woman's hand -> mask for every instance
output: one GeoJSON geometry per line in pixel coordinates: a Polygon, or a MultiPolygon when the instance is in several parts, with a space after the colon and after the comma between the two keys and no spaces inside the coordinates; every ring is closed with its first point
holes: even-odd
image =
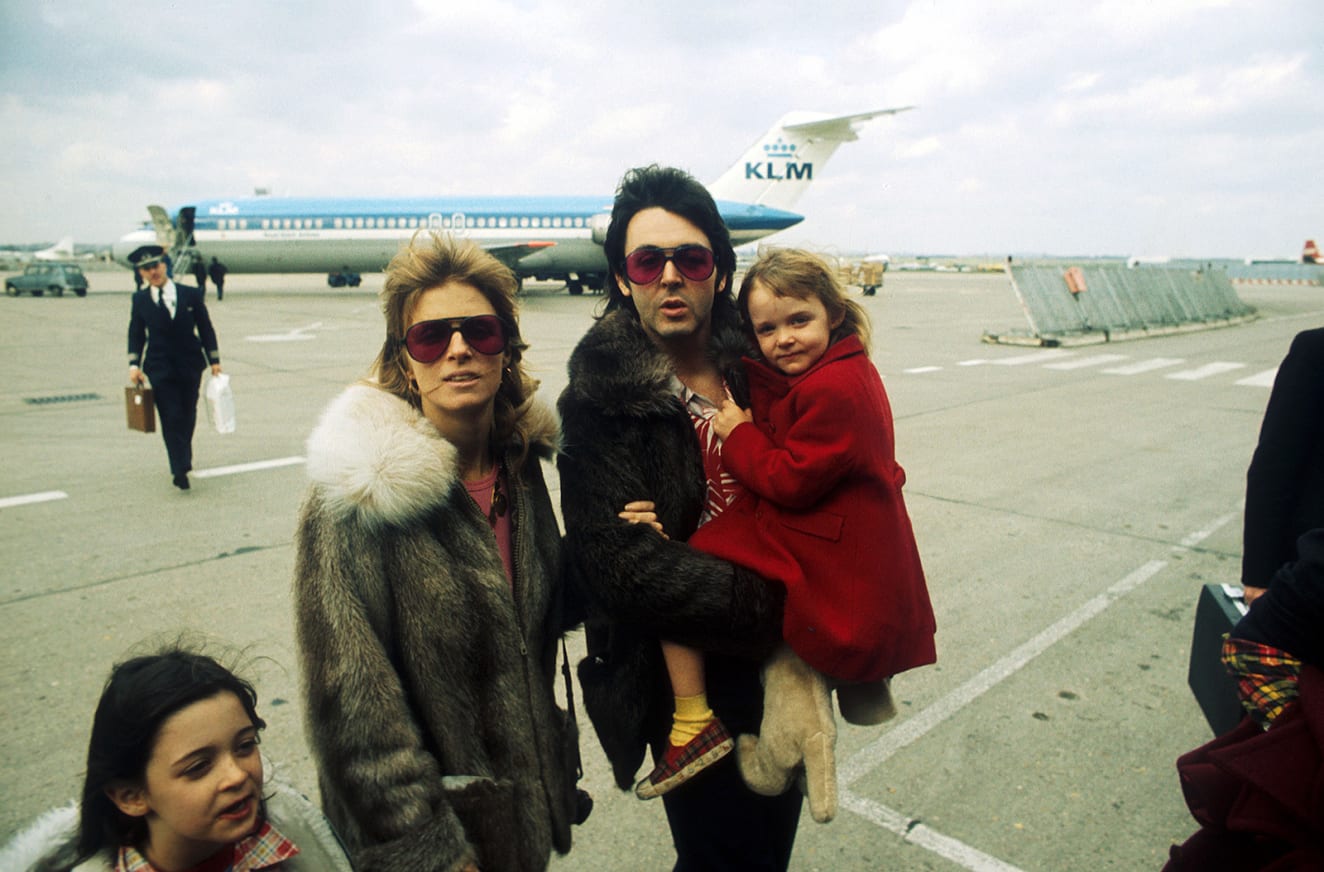
{"type": "Polygon", "coordinates": [[[631,523],[642,523],[652,527],[665,538],[669,539],[657,517],[655,510],[655,504],[651,501],[634,501],[626,504],[624,511],[617,513],[619,517],[631,523]]]}

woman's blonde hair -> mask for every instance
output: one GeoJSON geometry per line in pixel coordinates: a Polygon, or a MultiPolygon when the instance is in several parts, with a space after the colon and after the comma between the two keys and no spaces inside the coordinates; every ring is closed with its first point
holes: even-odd
{"type": "Polygon", "coordinates": [[[867,352],[871,346],[871,327],[868,315],[858,303],[848,298],[844,287],[824,259],[807,250],[786,248],[772,250],[760,255],[744,276],[738,296],[738,304],[747,328],[750,328],[748,296],[757,280],[774,294],[802,299],[817,297],[824,306],[830,321],[841,318],[841,323],[831,334],[832,343],[852,333],[857,336],[867,352]]]}
{"type": "Polygon", "coordinates": [[[528,347],[520,336],[516,295],[520,282],[509,268],[475,243],[432,231],[419,231],[388,265],[385,282],[380,296],[386,323],[386,337],[370,372],[375,385],[421,409],[421,398],[412,381],[404,338],[410,317],[422,293],[454,281],[472,286],[486,298],[506,328],[507,338],[501,384],[495,397],[493,445],[498,448],[517,440],[521,464],[528,451],[527,437],[517,425],[529,409],[538,381],[527,374],[523,362],[523,353],[528,347]]]}

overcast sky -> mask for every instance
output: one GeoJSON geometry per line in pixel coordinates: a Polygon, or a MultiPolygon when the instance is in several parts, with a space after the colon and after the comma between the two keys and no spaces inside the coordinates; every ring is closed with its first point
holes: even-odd
{"type": "Polygon", "coordinates": [[[109,243],[144,220],[148,202],[175,208],[191,199],[248,195],[259,186],[287,195],[610,194],[625,168],[651,162],[675,164],[710,182],[789,109],[841,114],[914,104],[916,111],[872,121],[834,156],[796,208],[807,220],[775,240],[850,251],[977,254],[1027,253],[1204,256],[1297,255],[1306,236],[1324,238],[1324,10],[1317,0],[931,0],[841,0],[741,3],[701,0],[635,4],[599,0],[357,0],[353,2],[6,0],[0,3],[0,241],[109,243]]]}

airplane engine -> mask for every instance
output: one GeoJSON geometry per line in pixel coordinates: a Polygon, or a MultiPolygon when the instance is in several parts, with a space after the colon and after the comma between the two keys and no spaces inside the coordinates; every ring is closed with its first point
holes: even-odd
{"type": "Polygon", "coordinates": [[[598,245],[604,245],[608,227],[610,224],[610,215],[606,213],[599,213],[590,217],[588,222],[591,230],[591,237],[594,243],[598,245]]]}

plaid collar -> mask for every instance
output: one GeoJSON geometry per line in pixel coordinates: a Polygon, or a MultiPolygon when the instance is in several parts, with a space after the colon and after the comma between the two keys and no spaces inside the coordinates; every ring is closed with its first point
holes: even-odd
{"type": "MultiPolygon", "coordinates": [[[[266,820],[254,834],[235,843],[232,863],[225,872],[253,872],[257,870],[279,870],[282,863],[299,853],[299,849],[266,820]]],[[[157,872],[144,856],[133,846],[121,846],[115,872],[157,872]]]]}

